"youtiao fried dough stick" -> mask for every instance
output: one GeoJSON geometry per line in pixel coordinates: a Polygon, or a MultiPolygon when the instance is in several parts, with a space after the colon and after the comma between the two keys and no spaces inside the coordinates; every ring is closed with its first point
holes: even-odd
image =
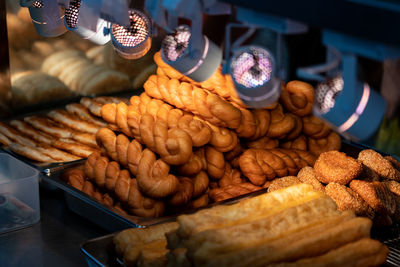
{"type": "Polygon", "coordinates": [[[210,209],[201,210],[191,215],[185,215],[179,216],[177,220],[179,224],[178,233],[181,238],[185,238],[193,234],[212,228],[219,228],[226,227],[237,224],[244,223],[257,218],[267,217],[288,208],[322,196],[323,193],[314,191],[311,185],[301,184],[302,185],[287,188],[284,191],[278,190],[274,192],[257,196],[229,206],[225,205],[220,206],[216,206],[210,209]],[[205,220],[205,215],[208,220],[205,220]]]}
{"type": "MultiPolygon", "coordinates": [[[[191,236],[185,244],[190,253],[197,250],[209,250],[210,253],[222,253],[236,249],[240,249],[247,244],[251,244],[260,240],[272,240],[280,237],[284,234],[291,232],[311,224],[317,224],[331,217],[340,215],[340,211],[337,211],[335,203],[330,198],[325,196],[320,198],[314,199],[298,206],[292,207],[272,216],[252,221],[247,223],[219,229],[210,229],[191,236]]],[[[348,214],[349,218],[354,217],[354,215],[348,214]]]]}
{"type": "Polygon", "coordinates": [[[314,226],[309,226],[304,229],[278,239],[274,241],[265,243],[261,240],[249,247],[245,247],[240,250],[215,256],[211,255],[194,255],[195,265],[220,266],[264,266],[268,264],[278,262],[283,260],[288,261],[294,261],[298,259],[317,256],[339,247],[347,243],[355,241],[364,237],[369,237],[372,224],[371,220],[361,217],[349,219],[342,216],[338,216],[323,222],[314,226]]]}
{"type": "Polygon", "coordinates": [[[370,266],[378,266],[384,262],[389,251],[387,247],[378,241],[368,238],[364,238],[354,242],[350,243],[316,257],[302,259],[295,262],[289,262],[271,265],[267,266],[274,267],[306,267],[310,266],[317,267],[324,267],[328,266],[332,267],[355,266],[365,267],[370,266]]]}

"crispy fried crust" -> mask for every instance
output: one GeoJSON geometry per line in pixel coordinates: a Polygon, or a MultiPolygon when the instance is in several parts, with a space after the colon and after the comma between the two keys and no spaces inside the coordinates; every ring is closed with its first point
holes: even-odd
{"type": "Polygon", "coordinates": [[[323,152],[316,161],[314,165],[314,169],[318,180],[326,184],[334,182],[344,185],[348,183],[355,178],[361,173],[362,169],[362,165],[358,161],[342,152],[335,151],[323,152]]]}
{"type": "Polygon", "coordinates": [[[307,167],[302,168],[297,175],[298,179],[303,183],[306,183],[312,185],[314,189],[318,191],[323,192],[325,191],[325,188],[319,181],[316,177],[315,173],[313,168],[309,166],[305,166],[307,167]]]}
{"type": "Polygon", "coordinates": [[[388,159],[386,159],[381,155],[377,152],[371,149],[367,149],[360,152],[357,159],[377,173],[383,178],[385,179],[389,179],[393,180],[400,181],[400,171],[396,169],[388,159]]]}
{"type": "Polygon", "coordinates": [[[284,176],[286,177],[277,178],[271,181],[271,183],[268,188],[268,192],[270,192],[284,188],[297,184],[301,183],[301,181],[295,176],[284,176]]]}
{"type": "Polygon", "coordinates": [[[377,266],[384,264],[389,251],[388,247],[378,241],[368,238],[364,238],[354,242],[346,244],[338,248],[316,257],[302,259],[295,262],[289,262],[272,265],[270,267],[305,267],[309,266],[318,267],[323,267],[327,266],[334,267],[348,266],[348,265],[360,267],[377,266]]]}
{"type": "Polygon", "coordinates": [[[383,183],[375,181],[373,182],[369,182],[358,180],[353,180],[350,184],[350,188],[352,189],[362,197],[376,212],[386,215],[392,216],[395,212],[396,206],[396,202],[393,194],[383,183]]]}
{"type": "Polygon", "coordinates": [[[370,168],[364,164],[362,164],[362,170],[361,174],[357,177],[358,180],[362,180],[370,182],[375,181],[379,181],[380,179],[380,178],[379,174],[378,174],[370,168]]]}
{"type": "Polygon", "coordinates": [[[395,158],[391,156],[385,156],[384,159],[388,160],[392,165],[395,168],[399,171],[400,171],[400,162],[395,158]]]}
{"type": "Polygon", "coordinates": [[[347,210],[351,210],[355,212],[355,214],[362,216],[368,217],[372,219],[374,216],[374,212],[372,208],[364,201],[364,199],[351,189],[346,186],[335,183],[329,183],[325,189],[325,193],[335,201],[337,205],[339,210],[343,211],[347,210]]]}

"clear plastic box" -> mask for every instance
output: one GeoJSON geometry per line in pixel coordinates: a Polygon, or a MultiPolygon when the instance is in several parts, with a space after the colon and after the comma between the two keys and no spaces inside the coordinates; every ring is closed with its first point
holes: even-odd
{"type": "Polygon", "coordinates": [[[40,221],[39,185],[38,181],[39,171],[6,153],[0,153],[0,234],[6,232],[11,231],[30,226],[40,221]]]}

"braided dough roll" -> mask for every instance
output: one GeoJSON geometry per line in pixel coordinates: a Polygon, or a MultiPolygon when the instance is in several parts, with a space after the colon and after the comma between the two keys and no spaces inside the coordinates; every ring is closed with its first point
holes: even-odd
{"type": "MultiPolygon", "coordinates": [[[[177,79],[183,82],[188,82],[196,86],[200,87],[218,95],[223,98],[242,107],[246,108],[248,106],[241,101],[236,92],[234,84],[230,75],[226,74],[222,74],[222,69],[220,66],[212,76],[205,81],[201,82],[196,82],[182,74],[167,64],[162,60],[160,52],[154,53],[154,62],[158,65],[157,72],[158,76],[167,76],[172,79],[177,79]]],[[[269,109],[273,109],[275,105],[270,105],[272,106],[266,107],[269,109]]]]}
{"type": "MultiPolygon", "coordinates": [[[[237,144],[238,140],[237,135],[232,131],[222,127],[218,127],[196,116],[186,113],[179,109],[176,109],[160,100],[151,98],[144,93],[139,96],[134,96],[130,98],[131,105],[127,106],[122,104],[107,104],[102,107],[102,117],[108,122],[114,125],[118,125],[121,130],[129,136],[134,136],[137,140],[141,139],[139,128],[140,128],[140,121],[142,114],[148,113],[153,116],[155,120],[159,120],[166,121],[169,128],[178,128],[189,134],[192,139],[193,146],[199,147],[209,143],[222,152],[226,152],[230,150],[237,144]]],[[[261,123],[259,125],[265,125],[261,123]]]]}
{"type": "Polygon", "coordinates": [[[282,90],[280,100],[284,107],[292,113],[298,116],[302,117],[311,114],[312,112],[314,100],[314,88],[309,84],[304,82],[298,81],[290,81],[286,86],[282,85],[282,90]]]}
{"type": "Polygon", "coordinates": [[[107,194],[101,194],[97,188],[89,181],[87,179],[83,170],[77,169],[72,169],[63,174],[64,178],[67,182],[69,184],[75,188],[83,192],[96,200],[101,203],[112,207],[114,204],[114,199],[112,198],[107,194]]]}
{"type": "Polygon", "coordinates": [[[141,116],[140,125],[140,129],[141,139],[146,146],[160,155],[165,162],[172,165],[178,165],[186,163],[189,160],[192,153],[192,140],[186,132],[177,128],[168,129],[166,122],[162,121],[154,121],[154,119],[151,115],[145,114],[141,116]]]}
{"type": "Polygon", "coordinates": [[[305,135],[301,135],[296,138],[297,139],[292,140],[284,141],[280,144],[280,147],[288,149],[295,149],[307,151],[307,137],[303,136],[305,135]]]}
{"type": "Polygon", "coordinates": [[[272,110],[271,111],[271,120],[268,131],[265,135],[271,138],[283,139],[284,138],[294,129],[296,125],[296,121],[294,117],[294,116],[289,113],[284,113],[282,107],[279,103],[276,108],[272,110]]]}
{"type": "Polygon", "coordinates": [[[142,156],[139,163],[137,177],[138,185],[141,191],[145,194],[151,197],[156,198],[160,198],[168,196],[174,194],[178,189],[179,180],[173,175],[169,173],[170,169],[169,165],[160,159],[156,160],[156,156],[150,149],[144,149],[142,156]]]}
{"type": "Polygon", "coordinates": [[[200,148],[200,149],[194,152],[188,162],[182,165],[178,166],[177,166],[176,170],[180,175],[189,176],[195,175],[199,173],[201,170],[205,170],[207,165],[207,163],[205,159],[204,154],[203,148],[200,148]]]}
{"type": "Polygon", "coordinates": [[[147,94],[157,99],[163,100],[176,107],[193,113],[215,125],[235,129],[239,127],[241,122],[241,114],[240,110],[218,96],[217,95],[194,86],[188,83],[182,82],[182,83],[175,79],[169,79],[165,76],[162,77],[153,75],[144,83],[144,88],[147,94]]]}
{"type": "Polygon", "coordinates": [[[107,155],[113,160],[119,162],[123,166],[129,170],[132,175],[136,176],[138,172],[138,168],[139,162],[141,158],[143,149],[141,144],[135,140],[130,141],[125,135],[121,134],[117,135],[111,130],[107,128],[101,128],[96,135],[96,139],[98,144],[107,155]]]}
{"type": "Polygon", "coordinates": [[[229,185],[235,185],[240,184],[245,182],[245,180],[241,178],[241,172],[235,169],[232,169],[231,165],[228,163],[226,163],[225,167],[225,171],[223,176],[218,182],[219,187],[223,188],[229,185]]]}
{"type": "MultiPolygon", "coordinates": [[[[139,96],[132,96],[130,100],[131,105],[129,107],[129,116],[128,120],[135,116],[140,120],[140,116],[145,113],[152,115],[154,119],[158,120],[159,119],[167,122],[169,128],[178,128],[183,130],[191,136],[193,144],[193,146],[200,147],[208,143],[211,138],[211,130],[205,122],[199,118],[197,118],[179,109],[175,109],[171,106],[160,100],[150,98],[145,92],[139,96]]],[[[116,106],[106,105],[103,108],[102,114],[108,117],[108,121],[113,122],[113,118],[110,118],[107,114],[116,112],[114,111],[109,111],[116,108],[116,106]]],[[[134,123],[131,127],[135,127],[134,123]]]]}
{"type": "Polygon", "coordinates": [[[178,165],[186,163],[189,160],[192,153],[192,139],[187,132],[178,128],[169,128],[167,123],[163,120],[154,119],[152,115],[146,113],[142,115],[138,116],[132,106],[127,106],[125,103],[121,102],[122,103],[105,105],[101,111],[106,121],[116,124],[121,131],[126,135],[130,137],[133,137],[153,151],[160,155],[168,164],[174,165],[178,165]]]}
{"type": "Polygon", "coordinates": [[[209,197],[216,202],[218,202],[238,196],[261,190],[262,188],[251,183],[248,183],[244,182],[246,183],[235,184],[231,184],[221,188],[217,188],[211,189],[209,193],[209,197]]]}
{"type": "Polygon", "coordinates": [[[270,138],[270,137],[265,136],[253,141],[250,141],[246,143],[248,148],[264,149],[268,149],[277,148],[279,145],[279,140],[270,138]]]}
{"type": "Polygon", "coordinates": [[[308,136],[315,139],[319,139],[328,136],[331,131],[331,129],[325,122],[318,118],[313,115],[309,115],[309,116],[302,117],[303,125],[303,132],[308,136]]]}
{"type": "Polygon", "coordinates": [[[316,159],[311,153],[305,151],[297,150],[275,149],[261,150],[263,149],[248,149],[240,156],[239,160],[240,168],[244,175],[255,185],[263,185],[267,179],[270,180],[276,177],[281,177],[286,176],[289,174],[295,175],[299,169],[308,165],[313,166],[316,159]]]}
{"type": "Polygon", "coordinates": [[[318,139],[316,139],[309,137],[306,139],[308,140],[307,145],[309,151],[318,156],[319,155],[325,152],[336,150],[339,151],[341,147],[341,141],[340,137],[336,132],[332,131],[326,136],[326,137],[318,139]]]}
{"type": "Polygon", "coordinates": [[[187,204],[191,199],[193,195],[194,188],[193,183],[191,179],[186,177],[180,177],[178,178],[179,182],[177,192],[171,196],[168,200],[168,204],[174,206],[181,206],[187,204]]]}
{"type": "Polygon", "coordinates": [[[139,189],[137,179],[131,178],[128,171],[120,168],[120,166],[117,162],[113,161],[110,162],[107,157],[103,157],[97,152],[91,154],[85,163],[85,173],[89,180],[93,181],[101,188],[106,188],[109,192],[114,194],[127,208],[131,212],[136,215],[144,217],[157,217],[162,216],[165,208],[163,201],[154,200],[143,195],[139,189]]]}

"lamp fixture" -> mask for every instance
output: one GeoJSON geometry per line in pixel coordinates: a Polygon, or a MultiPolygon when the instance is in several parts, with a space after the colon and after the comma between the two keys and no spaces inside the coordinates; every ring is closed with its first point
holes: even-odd
{"type": "Polygon", "coordinates": [[[117,53],[121,56],[128,59],[135,59],[139,58],[143,56],[148,52],[151,47],[151,25],[149,20],[146,15],[139,11],[135,10],[129,10],[129,15],[130,25],[126,27],[127,26],[121,26],[117,24],[112,24],[110,32],[111,36],[112,43],[117,53]]]}

